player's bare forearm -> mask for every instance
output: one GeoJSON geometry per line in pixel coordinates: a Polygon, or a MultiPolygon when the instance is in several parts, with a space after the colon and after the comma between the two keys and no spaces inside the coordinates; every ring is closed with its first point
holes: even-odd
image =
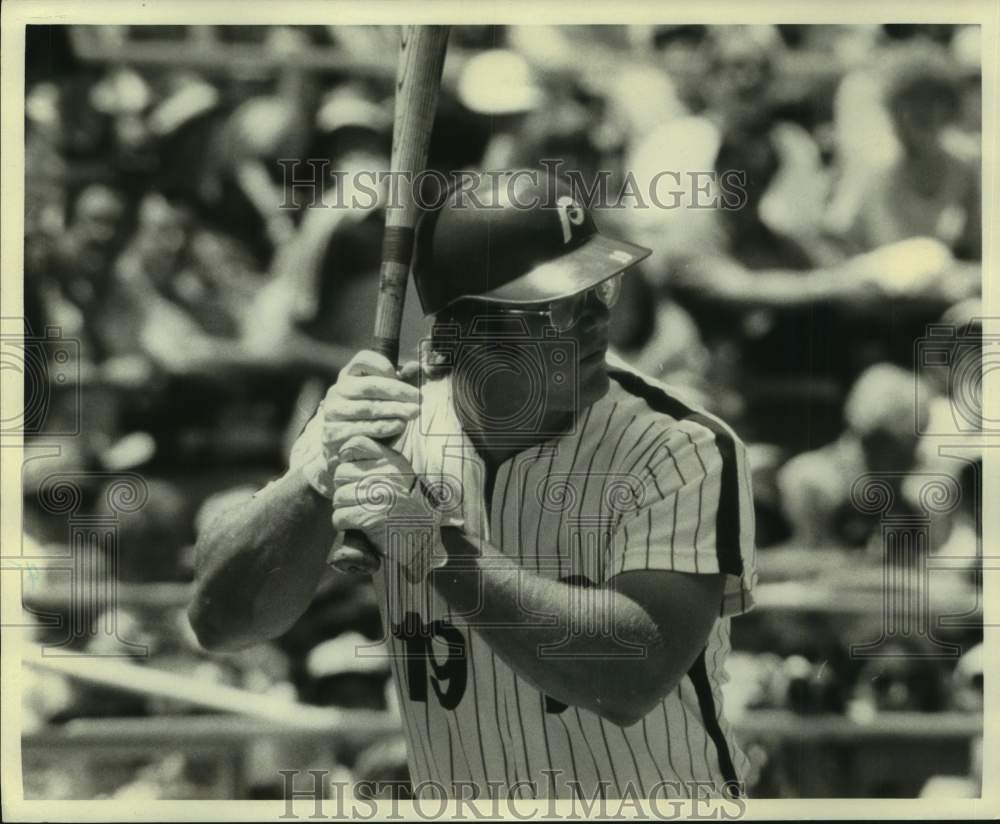
{"type": "Polygon", "coordinates": [[[326,558],[335,534],[331,522],[330,502],[314,492],[300,471],[293,470],[248,502],[225,511],[206,527],[196,546],[196,585],[189,611],[190,621],[202,646],[215,651],[237,649],[273,638],[290,628],[308,606],[325,569],[326,558]]]}
{"type": "Polygon", "coordinates": [[[638,721],[677,685],[702,650],[719,611],[722,593],[722,575],[691,575],[650,569],[617,575],[606,587],[586,588],[540,577],[484,542],[477,548],[457,530],[441,531],[452,562],[431,574],[433,585],[456,611],[475,615],[469,621],[501,658],[539,689],[559,701],[593,711],[607,720],[625,727],[638,721]]]}

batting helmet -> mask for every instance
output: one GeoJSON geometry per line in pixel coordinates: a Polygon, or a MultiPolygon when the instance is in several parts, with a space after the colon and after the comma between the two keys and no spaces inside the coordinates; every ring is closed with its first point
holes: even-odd
{"type": "Polygon", "coordinates": [[[649,249],[600,234],[589,211],[579,201],[568,183],[553,177],[538,179],[537,172],[527,171],[485,175],[474,188],[452,187],[440,207],[423,212],[417,226],[413,268],[416,287],[425,315],[434,314],[464,298],[509,304],[534,304],[567,297],[589,289],[652,254],[649,249]]]}

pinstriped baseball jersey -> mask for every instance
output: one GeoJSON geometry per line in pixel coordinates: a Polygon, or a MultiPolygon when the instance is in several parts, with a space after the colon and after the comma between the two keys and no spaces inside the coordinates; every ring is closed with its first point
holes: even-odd
{"type": "MultiPolygon", "coordinates": [[[[529,573],[581,586],[603,586],[621,572],[649,569],[726,574],[725,596],[707,643],[686,677],[639,722],[623,729],[586,710],[564,704],[540,692],[498,657],[475,629],[476,617],[457,615],[429,584],[410,585],[390,563],[374,577],[404,718],[413,783],[433,781],[462,793],[456,782],[473,783],[481,792],[519,797],[624,796],[685,797],[700,792],[716,796],[744,779],[748,762],[735,743],[721,707],[732,616],[750,609],[755,581],[751,484],[744,446],[723,422],[680,401],[666,388],[626,369],[610,369],[610,392],[582,413],[574,430],[517,453],[500,465],[491,484],[486,483],[484,464],[457,422],[448,378],[423,386],[420,417],[412,422],[396,446],[431,483],[445,473],[458,481],[463,496],[455,502],[466,522],[529,573]]],[[[315,422],[307,427],[292,463],[304,461],[315,422]]],[[[612,628],[583,625],[579,632],[610,632],[612,628]]],[[[559,655],[559,644],[542,654],[559,655]]]]}

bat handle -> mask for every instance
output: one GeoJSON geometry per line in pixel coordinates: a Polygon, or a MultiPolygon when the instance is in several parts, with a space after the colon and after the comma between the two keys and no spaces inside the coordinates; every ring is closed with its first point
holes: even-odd
{"type": "Polygon", "coordinates": [[[357,530],[348,530],[344,536],[343,544],[336,549],[330,562],[332,566],[341,572],[352,574],[371,574],[378,571],[381,565],[381,558],[365,534],[357,530]]]}

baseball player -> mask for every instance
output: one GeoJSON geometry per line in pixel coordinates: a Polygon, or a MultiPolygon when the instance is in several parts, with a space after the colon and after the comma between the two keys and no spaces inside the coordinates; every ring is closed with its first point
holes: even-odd
{"type": "MultiPolygon", "coordinates": [[[[725,424],[606,356],[608,322],[624,271],[649,251],[599,234],[591,216],[562,184],[489,176],[472,192],[424,215],[417,229],[414,273],[422,307],[435,321],[422,379],[415,385],[380,355],[362,350],[346,367],[293,448],[289,470],[244,505],[221,515],[199,538],[197,591],[189,615],[202,643],[213,650],[238,647],[283,633],[305,610],[320,578],[332,543],[348,529],[363,530],[382,560],[373,577],[402,711],[414,786],[463,797],[733,797],[741,794],[747,764],[723,716],[721,691],[732,617],[750,608],[755,577],[751,483],[744,446],[725,424]]],[[[381,645],[355,654],[385,654],[381,645]]]]}

